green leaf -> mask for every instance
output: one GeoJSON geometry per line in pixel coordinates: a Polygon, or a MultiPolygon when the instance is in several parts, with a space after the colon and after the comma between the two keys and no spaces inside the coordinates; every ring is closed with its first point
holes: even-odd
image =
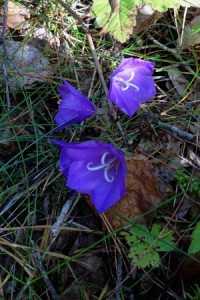
{"type": "Polygon", "coordinates": [[[136,24],[136,18],[137,10],[135,4],[139,1],[129,0],[120,0],[118,6],[116,6],[114,11],[111,16],[107,29],[108,32],[115,38],[122,43],[126,41],[133,31],[133,28],[136,24]]]}
{"type": "Polygon", "coordinates": [[[110,0],[95,0],[93,1],[92,10],[92,16],[96,18],[96,22],[99,27],[103,27],[108,21],[110,17],[111,13],[111,7],[109,1],[110,0]]]}
{"type": "Polygon", "coordinates": [[[147,0],[142,0],[141,3],[146,4],[152,4],[152,7],[153,9],[158,11],[161,12],[167,11],[170,8],[179,8],[180,6],[180,1],[178,0],[155,0],[151,1],[147,0]]]}
{"type": "MultiPolygon", "coordinates": [[[[109,32],[114,38],[123,43],[129,38],[133,31],[133,27],[136,26],[137,5],[141,4],[145,4],[152,5],[152,8],[160,12],[164,12],[170,8],[174,8],[179,9],[180,5],[184,6],[188,6],[188,2],[184,0],[124,0],[93,0],[92,10],[92,14],[96,19],[96,23],[99,28],[105,26],[104,32],[109,32]]],[[[191,5],[198,6],[198,0],[190,0],[191,5]]]]}
{"type": "Polygon", "coordinates": [[[195,253],[200,252],[200,241],[199,237],[200,235],[200,221],[198,222],[197,222],[196,226],[193,232],[192,233],[192,240],[190,245],[188,249],[188,253],[190,254],[194,254],[195,253]]]}
{"type": "Polygon", "coordinates": [[[158,237],[157,239],[156,246],[156,250],[160,252],[164,252],[171,251],[174,249],[174,245],[173,240],[174,240],[172,231],[166,228],[164,230],[160,230],[162,229],[160,225],[154,224],[153,225],[151,231],[151,232],[154,237],[158,237]]]}
{"type": "Polygon", "coordinates": [[[162,229],[161,225],[153,224],[151,231],[144,225],[138,224],[131,228],[130,233],[124,232],[121,234],[124,235],[127,242],[130,247],[129,256],[135,264],[137,264],[138,268],[145,268],[150,266],[157,267],[160,263],[160,256],[158,252],[165,252],[173,250],[173,244],[174,246],[173,240],[172,231],[168,229],[162,229]]]}
{"type": "Polygon", "coordinates": [[[136,5],[142,2],[139,0],[119,0],[115,1],[115,5],[111,8],[108,0],[94,0],[92,8],[92,15],[96,18],[96,22],[99,27],[105,26],[107,24],[105,31],[108,32],[115,38],[122,43],[126,41],[133,31],[133,28],[136,24],[136,18],[137,10],[136,5]]]}
{"type": "MultiPolygon", "coordinates": [[[[155,267],[159,265],[160,263],[160,257],[158,253],[152,249],[151,248],[149,249],[147,245],[143,245],[139,244],[137,247],[137,252],[135,251],[130,251],[129,257],[138,267],[139,268],[145,268],[151,266],[155,267]]],[[[133,250],[132,248],[131,250],[133,250]]]]}
{"type": "Polygon", "coordinates": [[[191,35],[195,35],[200,32],[200,22],[198,22],[194,24],[191,31],[191,35]]]}

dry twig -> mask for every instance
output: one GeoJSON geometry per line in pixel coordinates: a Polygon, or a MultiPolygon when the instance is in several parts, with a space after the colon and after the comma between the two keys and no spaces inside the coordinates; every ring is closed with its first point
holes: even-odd
{"type": "Polygon", "coordinates": [[[40,253],[36,250],[35,249],[32,253],[32,256],[34,260],[36,266],[42,276],[43,282],[44,280],[45,285],[51,296],[52,300],[59,300],[59,297],[56,291],[49,278],[47,274],[44,266],[42,260],[40,253]]]}
{"type": "Polygon", "coordinates": [[[175,126],[163,123],[159,121],[158,124],[161,127],[174,133],[178,136],[186,140],[190,141],[194,141],[194,135],[185,131],[184,131],[180,129],[175,126]]]}
{"type": "Polygon", "coordinates": [[[161,49],[162,49],[167,52],[173,55],[176,59],[182,63],[183,63],[183,67],[196,78],[197,81],[200,82],[200,78],[188,64],[184,64],[184,60],[182,56],[181,56],[177,50],[178,49],[172,49],[168,47],[165,45],[164,45],[157,40],[150,34],[148,33],[147,35],[150,40],[161,49]]]}
{"type": "Polygon", "coordinates": [[[77,194],[76,192],[73,192],[71,196],[66,202],[63,207],[56,221],[52,226],[51,230],[51,234],[53,237],[57,236],[57,235],[59,231],[59,227],[63,224],[64,220],[66,221],[67,215],[68,214],[70,209],[74,207],[74,206],[77,202],[79,200],[79,196],[77,200],[74,204],[75,196],[76,198],[77,194]]]}
{"type": "Polygon", "coordinates": [[[2,45],[4,53],[4,57],[3,62],[1,68],[2,66],[3,77],[4,75],[5,87],[6,96],[7,110],[9,113],[10,109],[10,104],[9,87],[9,82],[7,70],[7,62],[8,56],[7,52],[6,39],[7,19],[8,9],[8,0],[7,0],[4,2],[3,11],[3,27],[1,41],[2,39],[2,45]]]}

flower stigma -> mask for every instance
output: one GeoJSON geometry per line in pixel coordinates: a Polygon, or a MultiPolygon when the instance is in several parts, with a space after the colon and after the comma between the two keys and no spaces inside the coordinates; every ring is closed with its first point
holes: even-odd
{"type": "Polygon", "coordinates": [[[135,72],[131,72],[131,75],[129,79],[128,80],[124,80],[124,79],[118,76],[116,76],[112,79],[116,82],[122,85],[122,91],[126,91],[128,88],[133,87],[136,91],[137,92],[139,91],[139,87],[136,85],[130,82],[133,79],[135,74],[133,73],[135,72]]]}
{"type": "Polygon", "coordinates": [[[99,170],[104,169],[104,177],[107,182],[113,182],[114,180],[114,176],[108,174],[109,170],[113,169],[112,168],[117,166],[116,163],[118,162],[116,158],[114,158],[107,162],[105,161],[107,156],[108,154],[109,156],[109,152],[104,152],[101,158],[101,160],[100,165],[94,166],[93,167],[94,163],[93,162],[89,162],[87,165],[87,169],[90,171],[95,171],[99,170]]]}

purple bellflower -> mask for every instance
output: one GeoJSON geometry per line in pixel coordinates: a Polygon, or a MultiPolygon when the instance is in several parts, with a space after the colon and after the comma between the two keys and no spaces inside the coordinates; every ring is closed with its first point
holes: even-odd
{"type": "Polygon", "coordinates": [[[66,186],[70,187],[70,188],[79,192],[89,194],[95,207],[100,214],[113,205],[125,195],[126,162],[123,152],[114,148],[112,144],[104,143],[97,141],[90,141],[79,143],[69,143],[57,140],[52,140],[50,141],[61,149],[59,165],[61,171],[67,179],[66,186]]]}
{"type": "Polygon", "coordinates": [[[108,96],[108,98],[112,101],[126,114],[131,117],[139,108],[140,104],[144,103],[151,99],[156,94],[156,90],[154,81],[152,75],[154,71],[154,63],[134,58],[124,58],[116,70],[111,74],[110,79],[110,86],[108,96]]]}
{"type": "Polygon", "coordinates": [[[92,103],[89,101],[87,97],[77,90],[71,85],[67,82],[63,80],[63,85],[58,88],[58,91],[62,99],[59,106],[59,110],[55,117],[55,121],[59,126],[56,130],[60,130],[72,124],[81,122],[82,121],[96,113],[95,109],[92,103]]]}

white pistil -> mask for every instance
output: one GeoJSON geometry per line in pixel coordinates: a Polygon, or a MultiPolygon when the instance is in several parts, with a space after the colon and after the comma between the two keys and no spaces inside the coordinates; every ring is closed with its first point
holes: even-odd
{"type": "Polygon", "coordinates": [[[107,182],[113,182],[114,180],[114,176],[111,175],[110,178],[108,172],[112,167],[112,163],[117,159],[113,159],[107,162],[105,162],[106,156],[110,154],[107,152],[106,152],[104,153],[103,154],[101,158],[101,164],[96,166],[93,166],[94,163],[93,162],[89,162],[87,165],[87,169],[90,171],[95,171],[99,170],[104,169],[104,177],[107,182]]]}
{"type": "Polygon", "coordinates": [[[136,91],[137,92],[139,91],[139,87],[136,85],[130,82],[134,77],[135,73],[134,75],[134,72],[131,72],[131,75],[129,79],[127,80],[122,79],[121,77],[117,76],[114,77],[113,80],[122,84],[123,88],[122,86],[122,91],[126,91],[129,87],[133,87],[136,91]]]}

